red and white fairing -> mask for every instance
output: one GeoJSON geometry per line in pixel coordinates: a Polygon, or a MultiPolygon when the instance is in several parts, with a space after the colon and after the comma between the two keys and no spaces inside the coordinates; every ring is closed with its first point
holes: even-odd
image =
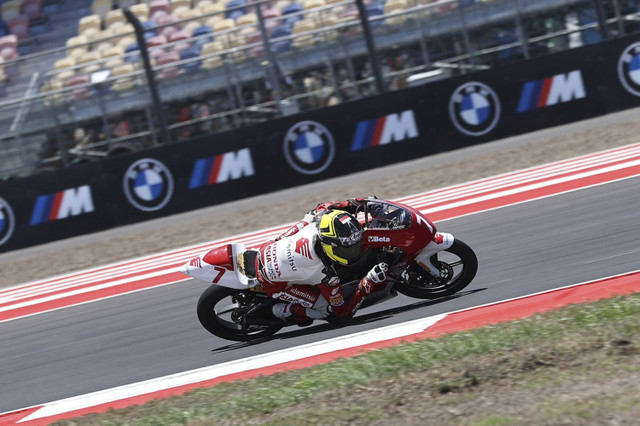
{"type": "Polygon", "coordinates": [[[220,285],[226,287],[241,290],[245,290],[260,284],[254,279],[250,279],[238,271],[237,264],[237,255],[246,250],[244,244],[232,243],[214,249],[204,253],[190,260],[181,268],[181,272],[188,276],[195,278],[199,280],[220,285]]]}

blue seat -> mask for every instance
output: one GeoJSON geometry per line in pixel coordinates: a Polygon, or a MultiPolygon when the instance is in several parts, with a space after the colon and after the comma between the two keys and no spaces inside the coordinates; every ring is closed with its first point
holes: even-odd
{"type": "MultiPolygon", "coordinates": [[[[289,36],[291,35],[291,28],[288,24],[284,24],[277,27],[273,28],[271,35],[271,39],[289,36]]],[[[292,44],[292,40],[290,39],[285,40],[275,41],[272,45],[275,52],[282,52],[286,51],[290,49],[292,44]]]]}
{"type": "Polygon", "coordinates": [[[227,3],[225,9],[226,9],[225,13],[225,17],[229,19],[237,20],[238,17],[247,13],[247,0],[232,0],[227,3]]]}
{"type": "Polygon", "coordinates": [[[377,28],[384,23],[384,19],[370,20],[373,18],[384,15],[384,7],[379,5],[374,4],[367,7],[367,15],[370,21],[370,26],[373,30],[377,28]]]}
{"type": "MultiPolygon", "coordinates": [[[[303,8],[302,4],[296,3],[292,3],[284,8],[282,11],[282,16],[290,15],[295,14],[299,12],[302,12],[303,8]]],[[[285,21],[289,26],[293,27],[294,23],[298,21],[303,19],[303,15],[300,14],[295,16],[287,17],[285,21]]]]}
{"type": "Polygon", "coordinates": [[[207,26],[202,26],[195,29],[192,34],[192,38],[195,39],[193,44],[201,49],[204,44],[212,42],[214,40],[213,31],[211,27],[207,26]]]}
{"type": "MultiPolygon", "coordinates": [[[[182,70],[187,74],[195,74],[200,70],[202,62],[199,60],[195,61],[191,61],[182,65],[182,70]]],[[[200,49],[193,47],[185,49],[180,52],[180,59],[183,60],[198,58],[200,57],[200,49]]]]}
{"type": "Polygon", "coordinates": [[[8,24],[3,20],[0,20],[0,37],[8,35],[10,32],[8,24]]]}
{"type": "Polygon", "coordinates": [[[145,40],[147,40],[158,35],[157,22],[153,20],[149,20],[147,21],[142,23],[142,24],[144,31],[144,36],[145,40]]]}
{"type": "Polygon", "coordinates": [[[135,63],[140,61],[139,44],[136,42],[130,44],[125,47],[125,54],[129,54],[125,56],[125,62],[128,63],[135,63]],[[130,53],[132,52],[137,52],[135,53],[130,53]]]}

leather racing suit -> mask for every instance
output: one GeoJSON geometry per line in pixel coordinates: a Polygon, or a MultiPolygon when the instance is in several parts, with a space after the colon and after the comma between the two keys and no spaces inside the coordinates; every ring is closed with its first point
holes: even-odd
{"type": "Polygon", "coordinates": [[[329,321],[349,317],[355,314],[366,296],[384,287],[386,264],[378,264],[362,279],[363,274],[359,274],[360,282],[357,290],[347,301],[341,287],[341,268],[349,268],[341,265],[336,265],[324,253],[318,241],[317,218],[327,211],[333,209],[342,210],[355,214],[362,199],[353,199],[345,201],[321,203],[301,220],[275,239],[260,245],[255,267],[256,277],[270,297],[288,302],[274,305],[272,314],[288,322],[307,326],[315,319],[325,319],[329,321]]]}

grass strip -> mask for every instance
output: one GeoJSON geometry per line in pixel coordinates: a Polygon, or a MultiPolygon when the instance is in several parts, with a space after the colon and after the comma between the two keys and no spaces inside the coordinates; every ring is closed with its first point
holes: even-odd
{"type": "MultiPolygon", "coordinates": [[[[541,389],[562,387],[574,375],[590,374],[590,380],[597,380],[612,372],[638,372],[634,363],[624,366],[625,359],[636,361],[638,352],[635,342],[640,341],[640,294],[608,299],[585,305],[574,305],[525,319],[365,353],[361,355],[309,368],[195,390],[181,396],[152,401],[143,405],[57,422],[56,425],[164,425],[247,424],[254,423],[277,424],[370,424],[388,417],[391,411],[411,416],[415,412],[427,412],[420,399],[411,402],[416,394],[422,395],[422,400],[443,401],[432,396],[448,398],[443,411],[456,418],[456,405],[462,397],[466,404],[478,396],[475,391],[529,371],[537,373],[519,381],[518,391],[527,390],[535,394],[541,389]],[[599,353],[597,363],[602,367],[597,371],[579,360],[599,353]],[[412,411],[407,405],[417,407],[412,411]]],[[[504,406],[503,412],[490,413],[471,422],[467,419],[459,424],[516,424],[522,421],[522,412],[504,406]]],[[[561,422],[584,414],[586,404],[579,413],[572,411],[576,404],[560,405],[544,399],[538,406],[547,409],[546,415],[561,422]]],[[[638,400],[612,399],[610,406],[625,412],[636,409],[638,400]]]]}

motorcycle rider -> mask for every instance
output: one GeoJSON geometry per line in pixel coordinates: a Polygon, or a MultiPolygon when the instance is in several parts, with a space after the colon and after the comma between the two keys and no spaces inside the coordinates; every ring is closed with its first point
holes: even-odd
{"type": "Polygon", "coordinates": [[[353,316],[368,295],[384,288],[388,266],[382,261],[366,272],[361,270],[367,259],[362,247],[363,229],[354,215],[362,208],[364,199],[355,198],[344,201],[320,203],[301,220],[276,238],[261,245],[259,251],[249,250],[238,256],[238,266],[241,272],[252,278],[256,278],[270,297],[288,302],[273,304],[272,309],[273,315],[288,324],[309,325],[316,319],[337,320],[353,316]],[[360,280],[357,291],[346,301],[341,284],[354,277],[360,280]]]}

